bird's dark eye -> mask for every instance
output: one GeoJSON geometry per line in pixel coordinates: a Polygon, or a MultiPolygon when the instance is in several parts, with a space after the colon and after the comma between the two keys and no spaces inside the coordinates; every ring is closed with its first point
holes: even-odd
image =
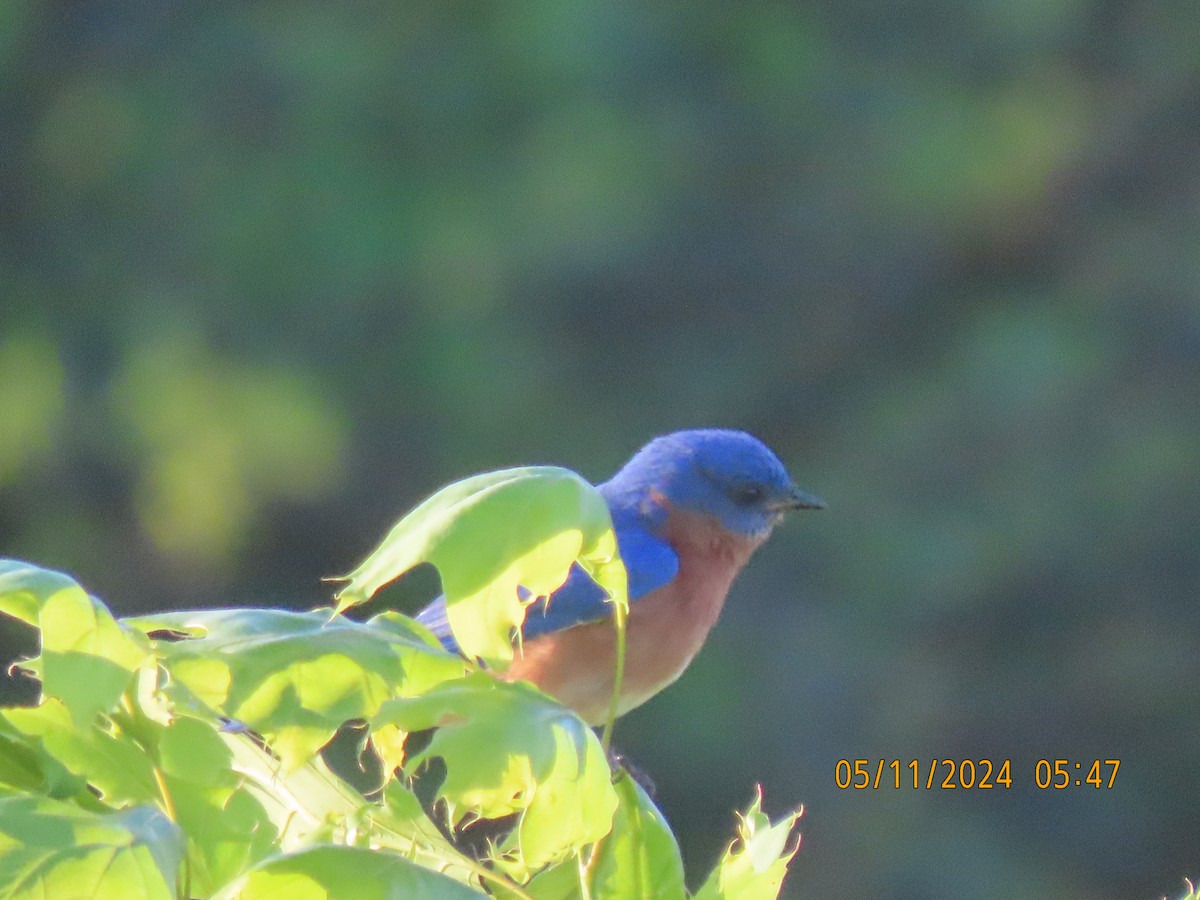
{"type": "Polygon", "coordinates": [[[732,493],[732,498],[734,502],[740,505],[748,506],[756,504],[762,501],[766,492],[762,485],[754,484],[746,484],[736,487],[732,493]]]}

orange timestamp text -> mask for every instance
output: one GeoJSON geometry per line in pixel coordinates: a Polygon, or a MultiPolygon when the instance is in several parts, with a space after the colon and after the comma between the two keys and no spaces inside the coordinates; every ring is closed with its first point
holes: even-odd
{"type": "MultiPolygon", "coordinates": [[[[1011,789],[1014,784],[1012,760],[932,758],[928,760],[840,759],[835,766],[835,784],[840,789],[965,789],[970,790],[1011,789]]],[[[1073,787],[1113,788],[1120,763],[1119,759],[1092,760],[1040,759],[1033,766],[1033,784],[1039,789],[1060,790],[1073,787]]]]}

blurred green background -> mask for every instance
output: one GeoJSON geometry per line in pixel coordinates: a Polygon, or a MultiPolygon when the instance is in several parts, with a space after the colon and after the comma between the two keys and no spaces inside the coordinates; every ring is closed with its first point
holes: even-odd
{"type": "MultiPolygon", "coordinates": [[[[708,870],[758,781],[773,812],[805,802],[804,841],[786,891],[792,897],[1158,899],[1200,872],[1200,554],[1200,17],[1194,0],[952,0],[619,4],[176,3],[4,1],[0,27],[0,551],[72,572],[121,614],[166,607],[264,604],[309,607],[329,600],[319,578],[353,566],[400,514],[443,482],[517,463],[561,463],[601,481],[651,435],[695,424],[744,427],[763,437],[830,507],[784,526],[737,583],[719,628],[680,684],[622,721],[617,741],[654,779],[694,880],[708,870]],[[1012,758],[1011,790],[837,790],[838,759],[1012,758]],[[1036,790],[1035,760],[1120,758],[1114,789],[1036,790]]],[[[436,584],[418,575],[391,596],[413,610],[436,584]]]]}

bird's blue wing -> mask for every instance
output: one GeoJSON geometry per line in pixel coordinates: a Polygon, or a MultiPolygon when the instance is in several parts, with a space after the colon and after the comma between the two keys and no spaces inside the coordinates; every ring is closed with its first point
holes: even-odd
{"type": "MultiPolygon", "coordinates": [[[[523,633],[526,640],[576,625],[605,618],[611,614],[606,592],[590,578],[583,569],[575,564],[564,584],[548,598],[535,601],[527,610],[523,633]]],[[[633,602],[671,581],[678,572],[679,562],[674,550],[663,541],[640,527],[617,528],[618,545],[628,574],[629,599],[633,602]]],[[[442,595],[417,615],[416,619],[435,633],[446,648],[457,652],[447,617],[445,599],[442,595]]]]}
{"type": "Polygon", "coordinates": [[[447,614],[445,596],[440,594],[437,598],[415,616],[416,621],[428,628],[441,642],[446,649],[458,653],[458,647],[453,638],[449,624],[447,614]]]}
{"type": "Polygon", "coordinates": [[[634,526],[625,528],[617,527],[616,532],[619,550],[628,575],[628,591],[630,602],[635,601],[672,581],[679,572],[679,559],[674,549],[662,539],[639,527],[634,526]]]}

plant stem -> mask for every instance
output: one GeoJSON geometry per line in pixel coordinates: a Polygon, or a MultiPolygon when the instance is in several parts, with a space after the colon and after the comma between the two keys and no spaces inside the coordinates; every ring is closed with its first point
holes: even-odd
{"type": "Polygon", "coordinates": [[[614,615],[613,619],[616,630],[616,665],[613,690],[607,719],[602,734],[601,743],[606,756],[608,756],[611,744],[611,736],[618,713],[624,673],[626,648],[626,609],[621,603],[614,603],[614,615]]]}
{"type": "Polygon", "coordinates": [[[591,860],[597,856],[594,849],[591,856],[586,863],[581,855],[579,858],[579,874],[580,900],[591,900],[590,872],[591,866],[591,860]]]}
{"type": "Polygon", "coordinates": [[[177,822],[177,817],[175,807],[164,777],[160,769],[155,766],[151,770],[162,801],[163,810],[167,817],[173,822],[177,822]]]}
{"type": "Polygon", "coordinates": [[[521,900],[535,900],[535,898],[512,880],[478,863],[474,864],[468,867],[484,880],[490,881],[501,886],[521,900]]]}

